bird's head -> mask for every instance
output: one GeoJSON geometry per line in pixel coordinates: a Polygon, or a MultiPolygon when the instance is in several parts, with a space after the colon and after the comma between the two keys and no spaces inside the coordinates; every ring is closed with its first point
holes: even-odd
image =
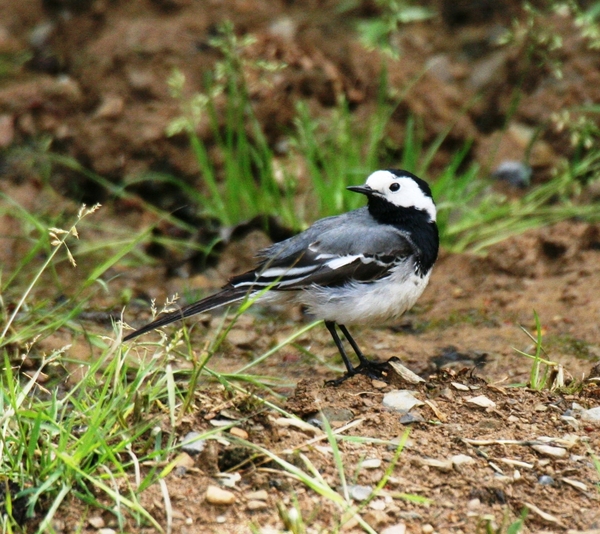
{"type": "Polygon", "coordinates": [[[397,207],[406,208],[413,208],[427,213],[431,222],[436,222],[436,209],[429,184],[406,170],[389,169],[375,171],[368,177],[365,184],[361,186],[348,186],[348,190],[364,194],[369,198],[375,198],[382,199],[397,207]]]}

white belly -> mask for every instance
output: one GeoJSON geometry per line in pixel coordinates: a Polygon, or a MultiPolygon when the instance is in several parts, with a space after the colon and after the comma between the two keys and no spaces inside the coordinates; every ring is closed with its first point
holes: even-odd
{"type": "Polygon", "coordinates": [[[423,292],[428,283],[431,270],[424,278],[414,274],[412,268],[408,272],[407,265],[403,263],[389,277],[373,283],[356,283],[341,287],[310,287],[296,294],[293,300],[306,306],[311,314],[318,318],[346,325],[359,323],[364,324],[375,323],[399,316],[411,308],[423,292]]]}

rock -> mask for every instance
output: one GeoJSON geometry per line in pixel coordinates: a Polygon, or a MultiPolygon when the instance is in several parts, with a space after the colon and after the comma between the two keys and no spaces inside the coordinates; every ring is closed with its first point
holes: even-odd
{"type": "Polygon", "coordinates": [[[248,510],[258,510],[267,508],[269,506],[266,502],[259,500],[251,500],[249,501],[248,501],[246,506],[248,510]]]}
{"type": "Polygon", "coordinates": [[[519,188],[525,188],[529,186],[531,181],[532,170],[531,167],[519,161],[509,160],[503,160],[492,173],[492,177],[498,180],[504,181],[513,186],[519,188]]]}
{"type": "Polygon", "coordinates": [[[245,493],[244,495],[247,500],[252,500],[267,501],[268,499],[268,492],[265,490],[257,490],[259,491],[249,492],[245,493]]]}
{"type": "Polygon", "coordinates": [[[573,479],[565,477],[562,477],[560,480],[565,483],[585,493],[589,490],[588,489],[587,485],[580,481],[573,479]]]}
{"type": "Polygon", "coordinates": [[[555,458],[565,458],[568,454],[567,450],[561,447],[556,447],[548,445],[539,444],[535,444],[531,446],[536,452],[543,455],[555,458]]]}
{"type": "Polygon", "coordinates": [[[363,501],[367,499],[371,494],[373,490],[371,486],[355,485],[348,485],[348,492],[350,497],[356,501],[363,501]]]}
{"type": "Polygon", "coordinates": [[[414,423],[421,423],[425,422],[425,420],[421,415],[417,414],[405,413],[407,414],[402,415],[399,420],[401,424],[406,425],[414,423]]]}
{"type": "Polygon", "coordinates": [[[321,411],[322,416],[326,418],[329,421],[342,422],[351,421],[354,417],[354,412],[347,408],[332,407],[326,406],[321,411]]]}
{"type": "Polygon", "coordinates": [[[481,396],[474,397],[467,399],[467,402],[482,408],[494,408],[496,405],[496,403],[484,395],[479,395],[481,396]]]}
{"type": "Polygon", "coordinates": [[[238,427],[232,427],[229,432],[232,435],[242,439],[247,440],[249,437],[248,433],[244,430],[238,427]]]}
{"type": "Polygon", "coordinates": [[[96,529],[100,529],[104,527],[105,527],[105,523],[104,519],[100,516],[93,516],[88,519],[88,524],[92,527],[96,529]]]}
{"type": "Polygon", "coordinates": [[[193,455],[198,454],[204,450],[205,446],[205,440],[198,437],[202,434],[192,431],[187,434],[182,440],[182,451],[188,454],[193,455]]]}
{"type": "Polygon", "coordinates": [[[387,362],[392,368],[402,379],[411,384],[417,384],[426,381],[417,375],[412,371],[394,359],[391,359],[387,362]]]}
{"type": "Polygon", "coordinates": [[[218,505],[230,505],[236,502],[236,497],[234,493],[227,490],[222,489],[217,486],[212,486],[212,485],[207,488],[206,493],[206,501],[211,504],[218,505]]]}
{"type": "Polygon", "coordinates": [[[399,412],[409,412],[413,407],[423,405],[424,403],[415,397],[411,391],[407,390],[395,390],[385,394],[382,403],[387,408],[399,412]]]}
{"type": "Polygon", "coordinates": [[[371,458],[373,459],[366,459],[361,463],[361,467],[362,467],[366,469],[376,469],[380,467],[382,463],[380,459],[376,458],[371,458]]]}
{"type": "Polygon", "coordinates": [[[374,499],[376,500],[372,500],[369,504],[369,508],[376,511],[381,511],[385,510],[386,506],[385,500],[381,499],[374,499]]]}
{"type": "Polygon", "coordinates": [[[193,467],[195,463],[193,458],[189,454],[185,452],[181,452],[175,459],[176,473],[181,476],[185,474],[190,467],[193,467]]]}
{"type": "Polygon", "coordinates": [[[471,464],[475,462],[474,458],[468,455],[463,454],[459,454],[451,457],[450,460],[455,468],[462,465],[471,464]]]}
{"type": "Polygon", "coordinates": [[[437,469],[441,471],[446,472],[452,471],[453,465],[450,460],[439,460],[431,458],[418,458],[416,461],[417,464],[422,466],[431,467],[437,469]]]}
{"type": "Polygon", "coordinates": [[[584,410],[581,413],[581,420],[589,422],[600,423],[600,407],[595,407],[590,409],[584,410]]]}
{"type": "Polygon", "coordinates": [[[472,511],[477,509],[480,508],[481,504],[481,503],[480,499],[476,498],[469,500],[467,504],[467,509],[472,511]]]}
{"type": "Polygon", "coordinates": [[[403,523],[399,523],[397,524],[392,526],[386,527],[383,531],[382,529],[381,534],[405,534],[406,532],[406,525],[403,523]]]}
{"type": "Polygon", "coordinates": [[[545,475],[543,475],[539,477],[538,482],[539,484],[544,485],[554,485],[555,481],[554,480],[551,476],[545,475]]]}

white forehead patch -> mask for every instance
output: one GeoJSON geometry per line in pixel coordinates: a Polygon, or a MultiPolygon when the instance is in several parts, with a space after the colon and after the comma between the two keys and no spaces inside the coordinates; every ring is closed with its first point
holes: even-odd
{"type": "Polygon", "coordinates": [[[406,207],[413,207],[428,213],[432,221],[436,221],[436,208],[432,198],[424,193],[416,182],[409,176],[402,176],[398,177],[389,171],[383,170],[379,170],[372,173],[366,180],[366,185],[378,193],[391,203],[397,206],[406,207]],[[401,186],[395,192],[389,187],[395,183],[401,186]]]}

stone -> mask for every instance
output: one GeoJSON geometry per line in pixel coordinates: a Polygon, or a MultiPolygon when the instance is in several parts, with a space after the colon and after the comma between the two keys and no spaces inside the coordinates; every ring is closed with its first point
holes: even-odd
{"type": "Polygon", "coordinates": [[[384,395],[382,403],[387,408],[399,412],[409,412],[413,407],[423,405],[424,403],[415,397],[411,391],[407,390],[393,390],[384,395]]]}
{"type": "Polygon", "coordinates": [[[590,409],[584,410],[581,413],[581,420],[589,422],[600,423],[600,407],[595,407],[590,409]]]}
{"type": "Polygon", "coordinates": [[[381,531],[381,534],[405,534],[406,532],[406,525],[403,523],[398,523],[398,524],[391,526],[387,527],[381,531]]]}
{"type": "Polygon", "coordinates": [[[247,432],[244,430],[238,427],[232,427],[230,430],[230,434],[234,436],[242,439],[247,440],[249,436],[247,432]]]}
{"type": "Polygon", "coordinates": [[[105,527],[105,523],[104,519],[100,516],[93,516],[88,519],[88,524],[92,527],[96,529],[100,529],[104,527],[105,527]]]}
{"type": "Polygon", "coordinates": [[[355,485],[348,485],[348,492],[350,497],[356,501],[363,501],[367,499],[371,494],[373,490],[371,486],[355,485]]]}
{"type": "Polygon", "coordinates": [[[236,497],[234,493],[216,486],[210,486],[206,489],[206,501],[211,504],[218,505],[230,505],[236,502],[236,497]]]}
{"type": "Polygon", "coordinates": [[[371,458],[373,459],[366,459],[361,463],[361,467],[365,468],[366,469],[376,469],[380,467],[382,463],[381,459],[375,458],[371,458]]]}
{"type": "Polygon", "coordinates": [[[531,446],[535,451],[542,455],[551,457],[556,458],[563,458],[568,455],[568,451],[561,447],[556,447],[548,445],[536,444],[531,446]]]}
{"type": "Polygon", "coordinates": [[[186,434],[182,440],[182,451],[188,454],[193,455],[198,454],[204,450],[205,446],[205,440],[198,437],[202,434],[193,431],[186,434]]]}
{"type": "Polygon", "coordinates": [[[484,395],[479,395],[481,396],[474,397],[467,399],[467,402],[482,408],[494,408],[496,405],[496,403],[484,395]]]}

